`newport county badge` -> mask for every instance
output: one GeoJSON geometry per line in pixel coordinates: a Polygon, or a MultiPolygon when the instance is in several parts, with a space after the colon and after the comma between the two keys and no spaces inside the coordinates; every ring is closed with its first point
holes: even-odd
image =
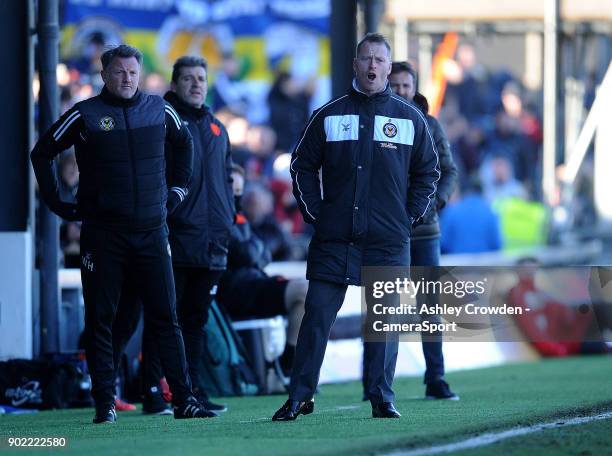
{"type": "Polygon", "coordinates": [[[396,136],[397,134],[397,126],[390,121],[389,121],[383,125],[383,132],[387,137],[392,138],[396,136]]]}
{"type": "Polygon", "coordinates": [[[105,131],[109,131],[113,129],[115,125],[114,119],[109,116],[104,116],[106,117],[101,118],[99,122],[99,125],[101,129],[105,131]]]}

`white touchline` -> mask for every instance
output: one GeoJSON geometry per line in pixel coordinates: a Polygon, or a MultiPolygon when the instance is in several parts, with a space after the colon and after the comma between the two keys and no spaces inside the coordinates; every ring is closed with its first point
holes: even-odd
{"type": "Polygon", "coordinates": [[[546,430],[569,426],[578,425],[594,421],[608,419],[612,419],[612,410],[598,415],[565,419],[561,418],[553,422],[537,424],[530,426],[513,428],[505,431],[488,433],[461,441],[448,444],[409,450],[401,450],[385,453],[380,456],[424,456],[440,454],[469,449],[488,445],[502,440],[546,430]]]}

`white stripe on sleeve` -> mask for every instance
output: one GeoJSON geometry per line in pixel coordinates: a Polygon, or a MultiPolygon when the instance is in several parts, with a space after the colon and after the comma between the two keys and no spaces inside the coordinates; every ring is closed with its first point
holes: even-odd
{"type": "Polygon", "coordinates": [[[420,117],[423,121],[425,125],[425,129],[430,139],[434,153],[436,158],[436,162],[435,169],[438,175],[436,179],[432,182],[433,190],[428,196],[428,203],[423,213],[419,218],[424,217],[428,210],[435,196],[437,189],[437,185],[440,179],[441,175],[441,171],[439,165],[439,157],[435,143],[435,141],[430,131],[426,118],[418,108],[400,97],[396,95],[392,95],[391,98],[404,104],[415,111],[420,117]]]}
{"type": "Polygon", "coordinates": [[[77,120],[81,116],[79,111],[74,111],[71,115],[67,117],[64,121],[57,129],[53,134],[53,137],[56,143],[67,130],[73,122],[77,120]]]}
{"type": "Polygon", "coordinates": [[[334,100],[330,101],[321,107],[315,115],[311,118],[304,131],[295,149],[295,156],[290,165],[290,169],[295,173],[295,180],[296,186],[302,202],[307,213],[313,220],[317,220],[316,219],[309,210],[306,202],[303,197],[303,193],[300,187],[298,178],[299,176],[298,172],[294,168],[294,163],[298,160],[299,156],[298,151],[307,133],[310,126],[317,116],[327,107],[331,105],[344,98],[348,97],[348,95],[344,95],[334,100]]]}
{"type": "Polygon", "coordinates": [[[181,201],[182,202],[185,198],[187,195],[187,191],[184,189],[180,187],[171,187],[171,189],[169,190],[176,192],[178,195],[181,201]]]}
{"type": "Polygon", "coordinates": [[[165,111],[172,117],[176,124],[178,130],[182,129],[181,128],[181,122],[179,117],[175,110],[170,106],[169,105],[165,105],[165,111]]]}

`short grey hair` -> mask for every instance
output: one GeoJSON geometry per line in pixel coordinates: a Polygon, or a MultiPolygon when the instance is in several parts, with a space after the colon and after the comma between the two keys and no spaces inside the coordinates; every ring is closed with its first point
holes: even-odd
{"type": "Polygon", "coordinates": [[[139,65],[142,64],[143,57],[141,52],[136,48],[125,44],[121,44],[106,51],[102,54],[101,59],[102,67],[104,71],[110,64],[114,58],[125,58],[134,57],[137,61],[139,65]]]}
{"type": "Polygon", "coordinates": [[[182,56],[176,60],[173,66],[172,76],[171,79],[174,83],[178,82],[178,78],[180,77],[180,70],[184,67],[196,67],[201,66],[206,72],[208,68],[207,62],[204,58],[195,56],[182,56]]]}
{"type": "Polygon", "coordinates": [[[383,35],[379,33],[367,33],[359,42],[356,47],[356,51],[355,55],[357,56],[362,45],[367,42],[372,43],[384,44],[388,52],[389,56],[391,56],[391,46],[383,35]]]}

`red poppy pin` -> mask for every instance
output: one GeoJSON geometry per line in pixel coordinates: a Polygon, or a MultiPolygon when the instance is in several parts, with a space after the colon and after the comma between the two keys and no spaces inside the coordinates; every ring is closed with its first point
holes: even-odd
{"type": "Polygon", "coordinates": [[[221,132],[221,131],[220,127],[216,124],[215,123],[211,123],[210,126],[211,130],[215,136],[220,136],[221,132]]]}

